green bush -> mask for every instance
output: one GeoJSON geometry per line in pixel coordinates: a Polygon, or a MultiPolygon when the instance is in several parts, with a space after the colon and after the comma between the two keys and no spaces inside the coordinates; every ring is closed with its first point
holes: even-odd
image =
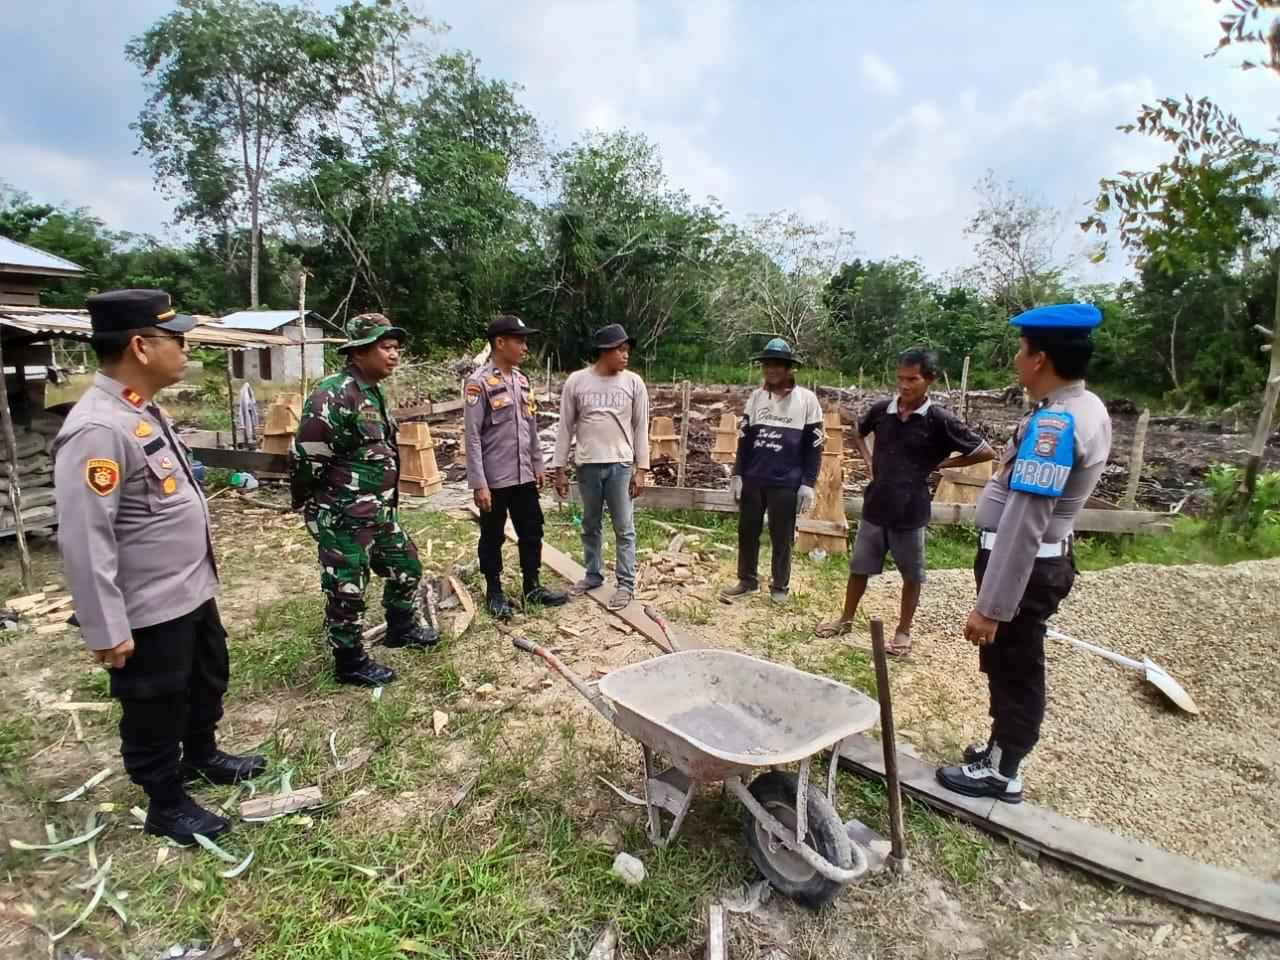
{"type": "Polygon", "coordinates": [[[1207,529],[1220,539],[1234,539],[1251,546],[1262,540],[1280,536],[1280,471],[1258,474],[1253,497],[1242,510],[1238,506],[1237,491],[1243,479],[1243,469],[1233,465],[1217,463],[1210,468],[1205,478],[1212,500],[1212,522],[1207,529]]]}

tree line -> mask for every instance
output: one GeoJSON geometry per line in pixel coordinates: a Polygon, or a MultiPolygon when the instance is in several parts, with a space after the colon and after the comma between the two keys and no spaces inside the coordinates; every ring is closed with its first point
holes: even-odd
{"type": "MultiPolygon", "coordinates": [[[[184,309],[216,314],[247,307],[294,308],[305,271],[307,306],[338,321],[361,310],[380,310],[408,329],[416,351],[470,347],[495,312],[516,311],[546,333],[538,348],[566,369],[587,356],[593,330],[614,321],[628,327],[658,369],[695,374],[705,364],[739,364],[769,335],[790,338],[817,369],[883,381],[903,347],[932,344],[954,377],[968,354],[978,386],[1006,384],[1016,340],[1006,320],[1022,308],[1073,298],[1097,303],[1104,312],[1094,379],[1133,396],[1195,406],[1256,402],[1268,362],[1256,330],[1270,326],[1276,291],[1277,153],[1275,141],[1246,134],[1224,109],[1190,97],[1143,105],[1131,133],[1166,139],[1176,159],[1152,172],[1123,171],[1101,184],[1097,206],[1080,225],[990,172],[974,189],[973,268],[938,277],[911,258],[873,259],[857,253],[854,234],[784,212],[737,221],[713,199],[698,202],[668,180],[655,144],[633,131],[591,131],[566,147],[548,140],[512,85],[483,75],[471,54],[447,47],[444,28],[402,3],[347,3],[328,13],[281,0],[183,0],[125,48],[144,78],[148,97],[135,124],[140,144],[190,241],[176,245],[108,229],[90,210],[57,207],[0,184],[0,233],[73,260],[86,268],[85,279],[50,282],[45,303],[78,306],[90,290],[126,285],[167,287],[184,309]],[[1074,278],[1073,259],[1058,252],[1080,228],[1121,238],[1135,277],[1114,287],[1087,287],[1074,278]]],[[[1241,26],[1237,42],[1268,42],[1241,26]]]]}

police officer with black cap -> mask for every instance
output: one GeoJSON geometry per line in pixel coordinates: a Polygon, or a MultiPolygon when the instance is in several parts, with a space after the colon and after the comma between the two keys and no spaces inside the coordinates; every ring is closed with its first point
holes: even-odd
{"type": "Polygon", "coordinates": [[[491,351],[490,360],[466,381],[464,414],[467,480],[480,513],[479,566],[486,579],[486,607],[492,616],[508,621],[514,613],[502,587],[502,547],[508,513],[517,534],[524,600],[548,606],[563,605],[569,597],[566,591],[549,589],[539,584],[544,519],[538,498],[545,479],[545,467],[537,433],[536,402],[532,385],[518,366],[527,352],[528,336],[536,332],[517,316],[508,314],[494,318],[487,331],[491,351]]]}
{"type": "Polygon", "coordinates": [[[1072,552],[1073,522],[1098,483],[1109,455],[1113,427],[1103,402],[1085,387],[1084,379],[1093,350],[1092,331],[1102,321],[1101,313],[1089,304],[1064,304],[1036,308],[1012,319],[1020,329],[1020,349],[1014,360],[1019,380],[1036,404],[1022,419],[977,504],[975,521],[980,531],[980,547],[974,564],[979,596],[964,626],[965,637],[979,648],[979,667],[988,677],[991,733],[987,743],[966,748],[963,764],[938,769],[936,779],[954,792],[1016,803],[1022,800],[1021,763],[1037,743],[1046,705],[1044,646],[1046,623],[1072,588],[1076,570],[1072,552]]]}
{"type": "Polygon", "coordinates": [[[144,830],[192,846],[194,833],[211,838],[229,829],[228,821],[201,807],[188,795],[183,783],[198,780],[229,784],[265,772],[265,759],[256,755],[235,756],[218,750],[215,737],[229,672],[226,638],[215,600],[220,591],[210,535],[208,507],[183,446],[154,398],[158,390],[180,380],[186,368],[185,334],[195,326],[195,318],[176,314],[163,290],[134,289],[90,296],[91,345],[101,364],[91,386],[71,410],[53,445],[60,548],[79,628],[96,661],[109,669],[111,694],[121,702],[121,751],[126,772],[150,797],[144,830]]]}

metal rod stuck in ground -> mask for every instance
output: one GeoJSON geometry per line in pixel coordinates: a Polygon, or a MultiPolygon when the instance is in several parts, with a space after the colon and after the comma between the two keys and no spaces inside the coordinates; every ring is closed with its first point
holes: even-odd
{"type": "Polygon", "coordinates": [[[905,834],[902,805],[902,796],[897,764],[896,743],[883,621],[874,618],[871,622],[871,628],[877,687],[877,698],[880,707],[885,776],[888,795],[891,848],[890,865],[897,873],[904,873],[910,868],[905,849],[905,834]]]}

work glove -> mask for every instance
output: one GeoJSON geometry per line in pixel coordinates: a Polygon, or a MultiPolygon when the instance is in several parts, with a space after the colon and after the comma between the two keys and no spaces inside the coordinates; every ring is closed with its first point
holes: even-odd
{"type": "Polygon", "coordinates": [[[740,501],[742,490],[742,476],[734,475],[729,478],[728,489],[735,504],[740,501]]]}
{"type": "Polygon", "coordinates": [[[802,484],[798,489],[797,502],[797,507],[798,513],[804,514],[808,513],[813,506],[815,501],[815,492],[813,488],[802,484]]]}

